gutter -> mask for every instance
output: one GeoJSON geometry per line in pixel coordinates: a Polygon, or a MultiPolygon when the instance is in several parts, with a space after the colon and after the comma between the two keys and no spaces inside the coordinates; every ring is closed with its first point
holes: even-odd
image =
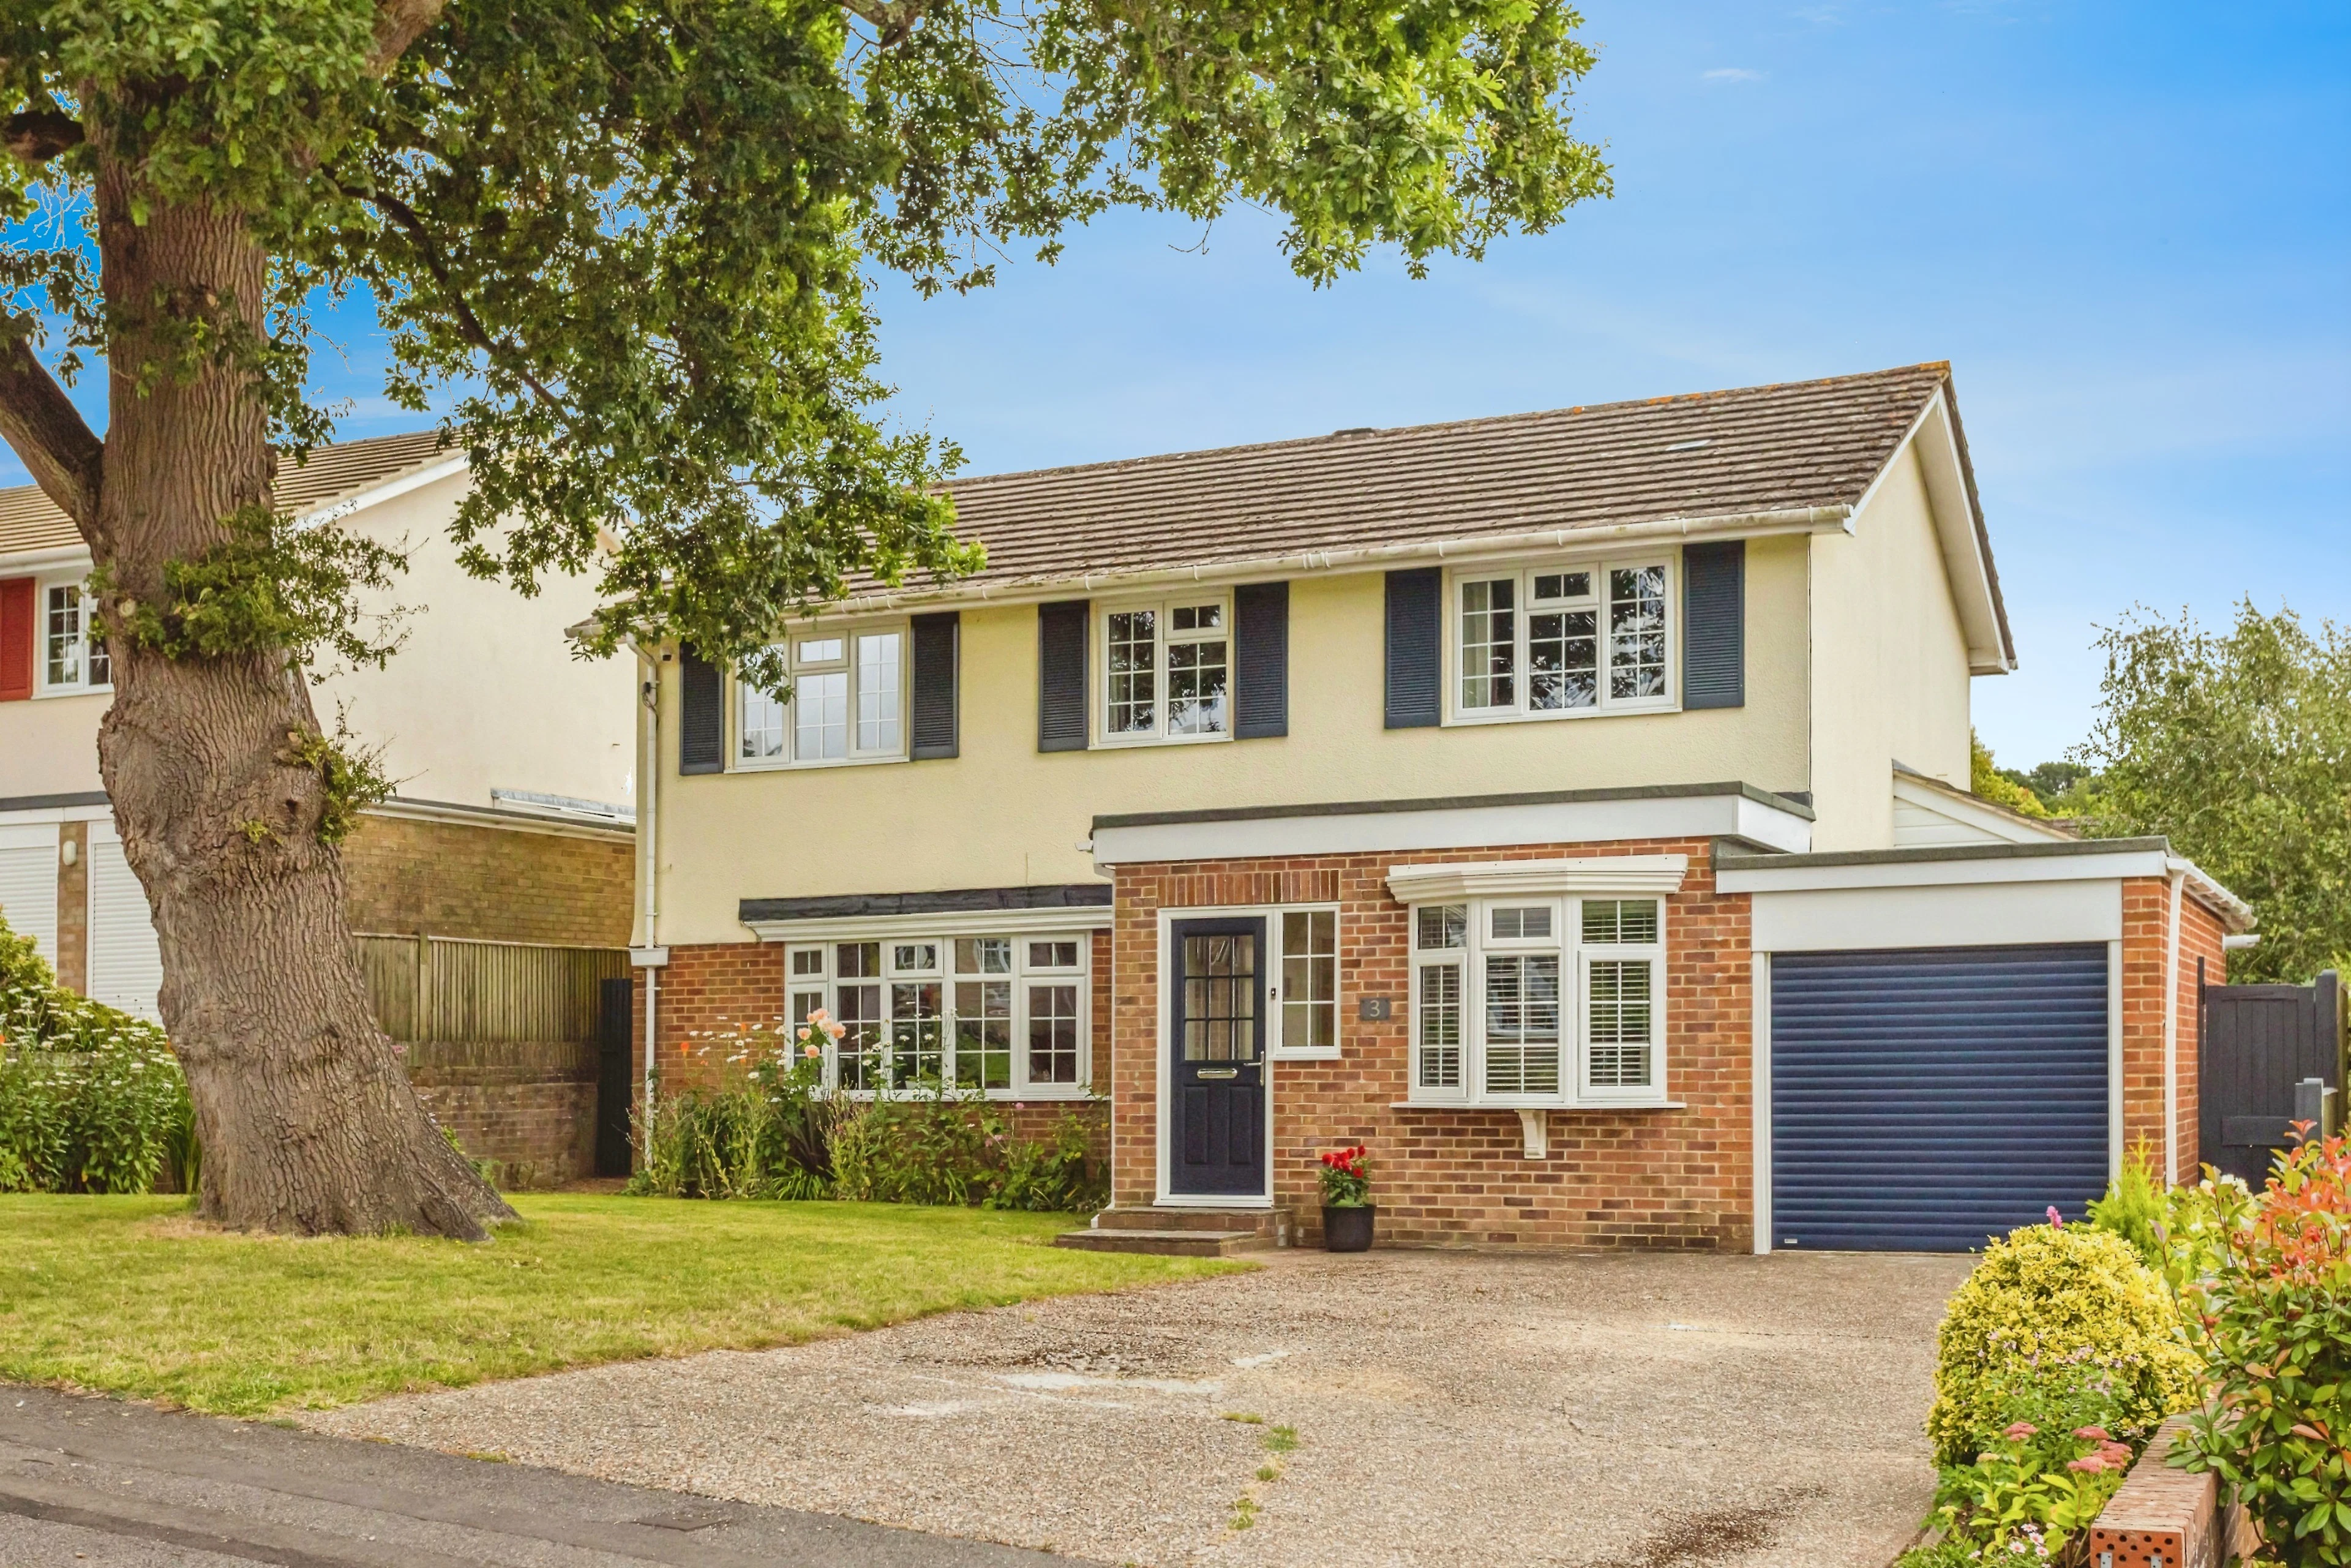
{"type": "Polygon", "coordinates": [[[1470,560],[1523,553],[1531,549],[1562,549],[1630,540],[1760,537],[1851,530],[1855,507],[1839,505],[1579,528],[1557,528],[1517,533],[1315,550],[1170,568],[1114,569],[1071,576],[1038,573],[1003,581],[851,596],[828,608],[838,613],[857,613],[923,604],[966,602],[1020,603],[1044,600],[1075,588],[1090,594],[1101,587],[1140,588],[1161,584],[1224,582],[1267,575],[1364,570],[1402,562],[1470,560]]]}

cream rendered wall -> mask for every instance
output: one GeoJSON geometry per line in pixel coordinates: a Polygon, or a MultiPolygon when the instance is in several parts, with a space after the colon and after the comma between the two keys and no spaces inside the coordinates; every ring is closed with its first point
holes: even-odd
{"type": "Polygon", "coordinates": [[[312,696],[322,724],[331,727],[339,699],[360,738],[385,747],[385,764],[403,797],[487,808],[493,788],[549,793],[614,803],[627,803],[633,792],[634,660],[617,658],[590,663],[574,659],[563,629],[589,615],[596,601],[587,579],[546,578],[537,597],[526,599],[500,582],[477,580],[460,570],[445,529],[465,491],[462,472],[357,512],[348,525],[391,544],[405,538],[414,553],[389,599],[416,610],[406,622],[407,639],[385,668],[337,673],[312,696]]]}
{"type": "Polygon", "coordinates": [[[101,695],[42,697],[0,703],[0,799],[89,792],[101,789],[95,740],[98,726],[111,698],[101,695]]]}
{"type": "Polygon", "coordinates": [[[1801,538],[1750,540],[1747,571],[1747,706],[1737,709],[1393,731],[1384,729],[1384,577],[1378,572],[1301,576],[1291,580],[1289,736],[1270,739],[1039,754],[1036,748],[1037,615],[1033,605],[966,608],[962,619],[960,757],[955,759],[680,777],[677,773],[677,664],[662,664],[658,939],[675,945],[748,940],[737,911],[742,897],[905,892],[1093,881],[1085,841],[1095,814],[1731,780],[1782,789],[1807,789],[1806,542],[1801,538]]]}
{"type": "Polygon", "coordinates": [[[1813,768],[1816,852],[1889,848],[1895,843],[1891,769],[1894,760],[1965,789],[1970,780],[1970,676],[1966,646],[1916,451],[1907,446],[1854,522],[1853,534],[1822,533],[1811,538],[1813,768]]]}
{"type": "MultiPolygon", "coordinates": [[[[595,607],[585,580],[556,578],[533,600],[463,573],[444,531],[466,484],[461,473],[353,513],[348,526],[387,542],[408,541],[414,553],[387,601],[413,606],[405,643],[385,669],[337,672],[311,695],[321,723],[331,730],[340,701],[361,740],[384,747],[387,768],[403,796],[487,808],[492,788],[537,791],[615,803],[630,801],[633,789],[634,660],[617,658],[591,664],[573,659],[563,631],[595,607]]],[[[0,799],[101,789],[95,737],[110,696],[42,697],[0,704],[0,799]]]]}

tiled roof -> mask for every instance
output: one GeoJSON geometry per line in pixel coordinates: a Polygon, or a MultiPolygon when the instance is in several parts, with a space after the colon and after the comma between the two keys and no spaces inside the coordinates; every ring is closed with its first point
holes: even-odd
{"type": "Polygon", "coordinates": [[[1949,364],[1935,362],[1852,376],[1422,426],[1338,433],[1328,436],[959,480],[952,484],[960,536],[987,545],[987,567],[970,581],[1001,585],[1281,558],[1321,551],[1685,518],[1719,517],[1857,504],[1936,391],[1949,381],[1949,364]]]}
{"type": "MultiPolygon", "coordinates": [[[[280,509],[298,516],[320,509],[447,456],[439,432],[430,430],[347,442],[314,449],[304,465],[282,465],[275,491],[280,509]]],[[[81,539],[73,523],[36,486],[0,489],[0,555],[78,545],[81,539]]]]}

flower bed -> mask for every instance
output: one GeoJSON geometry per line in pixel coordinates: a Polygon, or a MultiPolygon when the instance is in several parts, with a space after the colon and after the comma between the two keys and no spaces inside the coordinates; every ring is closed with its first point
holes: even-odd
{"type": "Polygon", "coordinates": [[[2254,1561],[2306,1568],[2351,1565],[2351,1153],[2338,1137],[2302,1143],[2256,1195],[2228,1177],[2163,1192],[2137,1159],[2092,1211],[2092,1225],[2025,1227],[1996,1241],[1954,1299],[1939,1334],[1937,1396],[1928,1422],[1941,1471],[1929,1542],[1905,1553],[1897,1568],[1949,1568],[1988,1562],[2090,1563],[2091,1530],[2161,1422],[2173,1416],[2161,1452],[2143,1461],[2214,1476],[2222,1503],[2241,1502],[2266,1543],[2254,1561]]]}

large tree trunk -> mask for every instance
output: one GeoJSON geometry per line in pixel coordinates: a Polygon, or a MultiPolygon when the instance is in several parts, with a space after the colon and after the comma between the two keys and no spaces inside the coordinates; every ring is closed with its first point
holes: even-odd
{"type": "Polygon", "coordinates": [[[105,297],[120,314],[110,347],[110,402],[99,507],[81,524],[113,585],[100,612],[113,648],[114,700],[99,733],[99,761],[128,861],[148,893],[164,962],[161,1012],[192,1091],[204,1152],[199,1211],[230,1227],[308,1233],[410,1230],[475,1239],[511,1211],[440,1134],[373,1018],[346,917],[340,853],[318,834],[326,791],[319,773],[288,757],[289,737],[318,728],[303,674],[284,653],[168,658],[120,634],[125,601],[161,604],[166,562],[198,556],[225,538],[225,519],[238,507],[268,502],[275,465],[262,405],[249,376],[215,361],[185,376],[140,371],[173,359],[172,317],[231,312],[259,333],[267,263],[239,218],[207,208],[151,203],[144,225],[131,222],[132,175],[101,149],[97,201],[105,297]]]}

